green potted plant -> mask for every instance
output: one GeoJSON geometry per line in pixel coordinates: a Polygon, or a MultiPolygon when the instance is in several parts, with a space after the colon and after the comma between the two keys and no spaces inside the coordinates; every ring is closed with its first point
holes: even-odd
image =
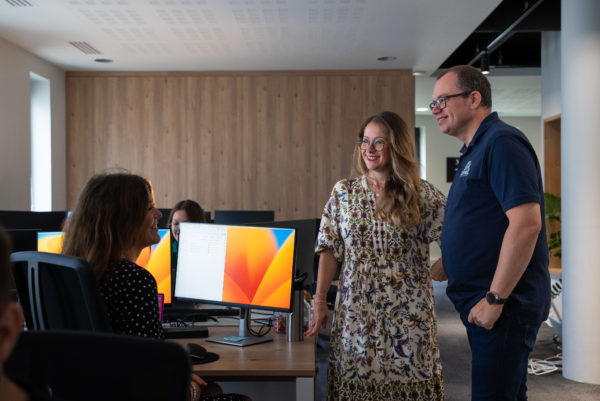
{"type": "MultiPolygon", "coordinates": [[[[545,217],[548,222],[556,222],[560,223],[561,203],[561,198],[555,195],[548,193],[544,193],[545,213],[545,217]]],[[[561,257],[561,230],[559,229],[555,231],[549,232],[548,243],[549,252],[551,256],[561,257]]]]}
{"type": "MultiPolygon", "coordinates": [[[[561,249],[561,232],[559,224],[561,220],[560,216],[561,212],[561,198],[555,195],[548,193],[544,193],[545,217],[548,223],[548,243],[549,255],[561,258],[562,254],[561,249]],[[558,222],[558,224],[553,224],[553,222],[558,222]],[[558,225],[558,229],[555,228],[558,225]],[[554,227],[554,230],[550,229],[554,227]]],[[[549,318],[552,327],[555,333],[554,340],[559,344],[561,343],[562,321],[561,305],[562,279],[560,276],[558,279],[551,278],[551,304],[555,317],[551,314],[549,318]]]]}

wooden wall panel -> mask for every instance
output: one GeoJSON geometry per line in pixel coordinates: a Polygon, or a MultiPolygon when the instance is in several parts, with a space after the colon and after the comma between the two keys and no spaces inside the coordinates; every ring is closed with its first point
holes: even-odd
{"type": "MultiPolygon", "coordinates": [[[[558,115],[543,120],[544,150],[544,191],[560,197],[561,195],[561,117],[558,115]]],[[[562,263],[560,258],[550,255],[549,266],[555,273],[560,273],[562,263]]],[[[561,221],[547,221],[547,234],[561,230],[561,221]]]]}
{"type": "Polygon", "coordinates": [[[180,199],[191,198],[199,201],[205,209],[274,209],[278,220],[319,217],[333,185],[337,180],[350,175],[357,130],[367,117],[379,111],[392,110],[404,117],[410,127],[414,127],[414,79],[409,71],[307,71],[293,72],[67,72],[67,177],[68,207],[73,208],[80,191],[93,174],[116,168],[122,168],[146,176],[153,182],[158,206],[168,208],[180,199]]]}

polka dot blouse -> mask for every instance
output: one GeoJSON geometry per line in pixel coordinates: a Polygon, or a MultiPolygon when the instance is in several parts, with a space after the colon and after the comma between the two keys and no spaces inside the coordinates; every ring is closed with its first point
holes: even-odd
{"type": "Polygon", "coordinates": [[[122,259],[113,267],[105,278],[100,283],[100,290],[104,299],[110,322],[115,333],[157,338],[164,338],[163,331],[159,316],[157,292],[157,286],[154,277],[145,269],[128,260],[122,259]]]}

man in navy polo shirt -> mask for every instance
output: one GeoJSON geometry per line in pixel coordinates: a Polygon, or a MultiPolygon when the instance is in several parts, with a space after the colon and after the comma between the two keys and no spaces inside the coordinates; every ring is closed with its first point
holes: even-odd
{"type": "Polygon", "coordinates": [[[533,347],[540,325],[547,317],[550,305],[550,284],[543,204],[543,191],[540,167],[534,150],[523,133],[499,120],[497,113],[491,111],[491,90],[489,82],[479,70],[469,66],[456,66],[447,71],[436,82],[430,107],[442,132],[455,137],[464,143],[458,168],[449,193],[442,232],[442,250],[443,270],[448,279],[447,294],[454,304],[466,328],[472,352],[472,400],[526,400],[526,385],[528,356],[533,347]]]}

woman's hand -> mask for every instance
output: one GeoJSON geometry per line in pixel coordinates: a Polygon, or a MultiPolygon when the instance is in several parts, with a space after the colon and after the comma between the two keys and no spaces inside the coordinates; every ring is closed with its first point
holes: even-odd
{"type": "Polygon", "coordinates": [[[318,333],[320,327],[326,328],[326,324],[329,319],[331,313],[328,308],[327,304],[324,299],[322,300],[315,298],[314,307],[313,306],[311,326],[305,333],[306,336],[312,336],[318,333]]]}
{"type": "Polygon", "coordinates": [[[445,273],[442,262],[442,259],[440,258],[431,266],[430,271],[430,275],[433,280],[438,281],[445,281],[448,279],[445,273]]]}
{"type": "Polygon", "coordinates": [[[197,374],[192,373],[191,376],[192,383],[195,383],[200,386],[207,386],[207,384],[203,379],[196,375],[197,374]]]}
{"type": "Polygon", "coordinates": [[[190,389],[191,395],[190,397],[191,401],[199,401],[200,397],[202,393],[201,387],[207,386],[207,383],[202,379],[198,376],[192,372],[191,376],[190,389]]]}
{"type": "Polygon", "coordinates": [[[320,327],[326,327],[326,324],[331,314],[327,306],[326,299],[326,295],[330,287],[338,265],[338,262],[335,258],[332,251],[328,249],[320,252],[317,279],[317,284],[314,298],[314,302],[311,325],[304,335],[311,336],[317,334],[320,327]]]}

